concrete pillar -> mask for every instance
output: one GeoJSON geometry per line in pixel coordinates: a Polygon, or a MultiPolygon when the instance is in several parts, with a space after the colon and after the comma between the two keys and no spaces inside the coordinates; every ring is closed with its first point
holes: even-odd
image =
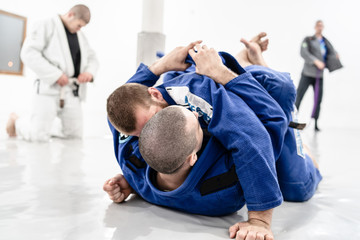
{"type": "Polygon", "coordinates": [[[142,32],[138,33],[137,54],[137,66],[142,62],[147,65],[151,65],[157,59],[156,54],[157,51],[165,52],[165,35],[161,32],[163,32],[163,18],[164,4],[164,0],[143,0],[143,4],[142,9],[143,12],[142,17],[142,32]]]}

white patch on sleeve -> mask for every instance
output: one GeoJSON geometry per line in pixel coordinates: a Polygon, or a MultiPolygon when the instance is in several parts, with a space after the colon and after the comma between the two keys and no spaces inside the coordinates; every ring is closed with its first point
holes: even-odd
{"type": "Polygon", "coordinates": [[[212,118],[213,114],[213,107],[207,102],[203,99],[198,96],[197,96],[190,92],[188,87],[184,86],[179,86],[181,87],[167,87],[166,90],[171,97],[177,104],[188,108],[192,111],[196,111],[199,115],[199,118],[203,118],[203,120],[207,123],[209,123],[212,118]]]}
{"type": "Polygon", "coordinates": [[[126,135],[120,132],[119,133],[119,143],[122,144],[130,140],[132,136],[126,135]]]}
{"type": "MultiPolygon", "coordinates": [[[[303,158],[305,158],[304,149],[300,132],[299,130],[294,128],[294,133],[296,142],[297,150],[297,154],[303,158]]],[[[294,122],[298,122],[297,110],[296,112],[296,110],[292,112],[292,117],[294,122]]]]}

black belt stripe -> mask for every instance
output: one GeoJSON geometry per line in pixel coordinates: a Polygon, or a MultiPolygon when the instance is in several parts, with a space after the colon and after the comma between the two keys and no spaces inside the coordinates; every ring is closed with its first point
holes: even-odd
{"type": "Polygon", "coordinates": [[[297,129],[302,130],[306,127],[306,124],[304,123],[300,123],[292,122],[292,120],[289,124],[289,127],[297,129]]]}
{"type": "Polygon", "coordinates": [[[202,196],[216,192],[230,187],[234,185],[238,182],[238,178],[236,172],[234,164],[231,169],[227,172],[210,178],[206,180],[202,183],[200,188],[200,192],[202,196]]]}

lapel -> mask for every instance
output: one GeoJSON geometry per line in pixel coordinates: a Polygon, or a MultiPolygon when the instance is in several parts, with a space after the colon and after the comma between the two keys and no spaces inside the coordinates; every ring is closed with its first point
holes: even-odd
{"type": "Polygon", "coordinates": [[[65,68],[64,71],[68,76],[68,77],[72,77],[74,74],[74,67],[67,38],[64,26],[60,17],[61,16],[57,16],[56,18],[55,16],[55,22],[56,30],[58,34],[59,38],[59,49],[60,47],[62,54],[63,52],[65,68]]]}
{"type": "Polygon", "coordinates": [[[314,34],[310,39],[311,40],[310,45],[311,43],[311,51],[315,56],[320,57],[320,56],[322,57],[320,49],[320,43],[314,34]]]}
{"type": "Polygon", "coordinates": [[[84,71],[85,65],[86,63],[87,65],[86,56],[84,54],[84,50],[83,52],[84,46],[83,48],[84,44],[84,41],[83,36],[81,30],[77,32],[78,39],[80,50],[81,57],[80,66],[80,73],[84,71]]]}

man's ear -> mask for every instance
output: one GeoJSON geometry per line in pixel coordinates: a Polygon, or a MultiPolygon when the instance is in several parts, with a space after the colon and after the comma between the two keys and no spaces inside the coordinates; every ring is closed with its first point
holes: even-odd
{"type": "Polygon", "coordinates": [[[192,153],[189,157],[188,155],[188,160],[189,164],[191,167],[195,165],[196,161],[198,160],[196,152],[192,153]]]}
{"type": "Polygon", "coordinates": [[[151,95],[151,99],[156,102],[166,103],[166,102],[163,97],[163,96],[159,90],[153,87],[149,87],[148,89],[148,93],[151,95]]]}
{"type": "Polygon", "coordinates": [[[75,13],[71,11],[70,10],[67,14],[68,18],[71,18],[75,16],[75,13]]]}

